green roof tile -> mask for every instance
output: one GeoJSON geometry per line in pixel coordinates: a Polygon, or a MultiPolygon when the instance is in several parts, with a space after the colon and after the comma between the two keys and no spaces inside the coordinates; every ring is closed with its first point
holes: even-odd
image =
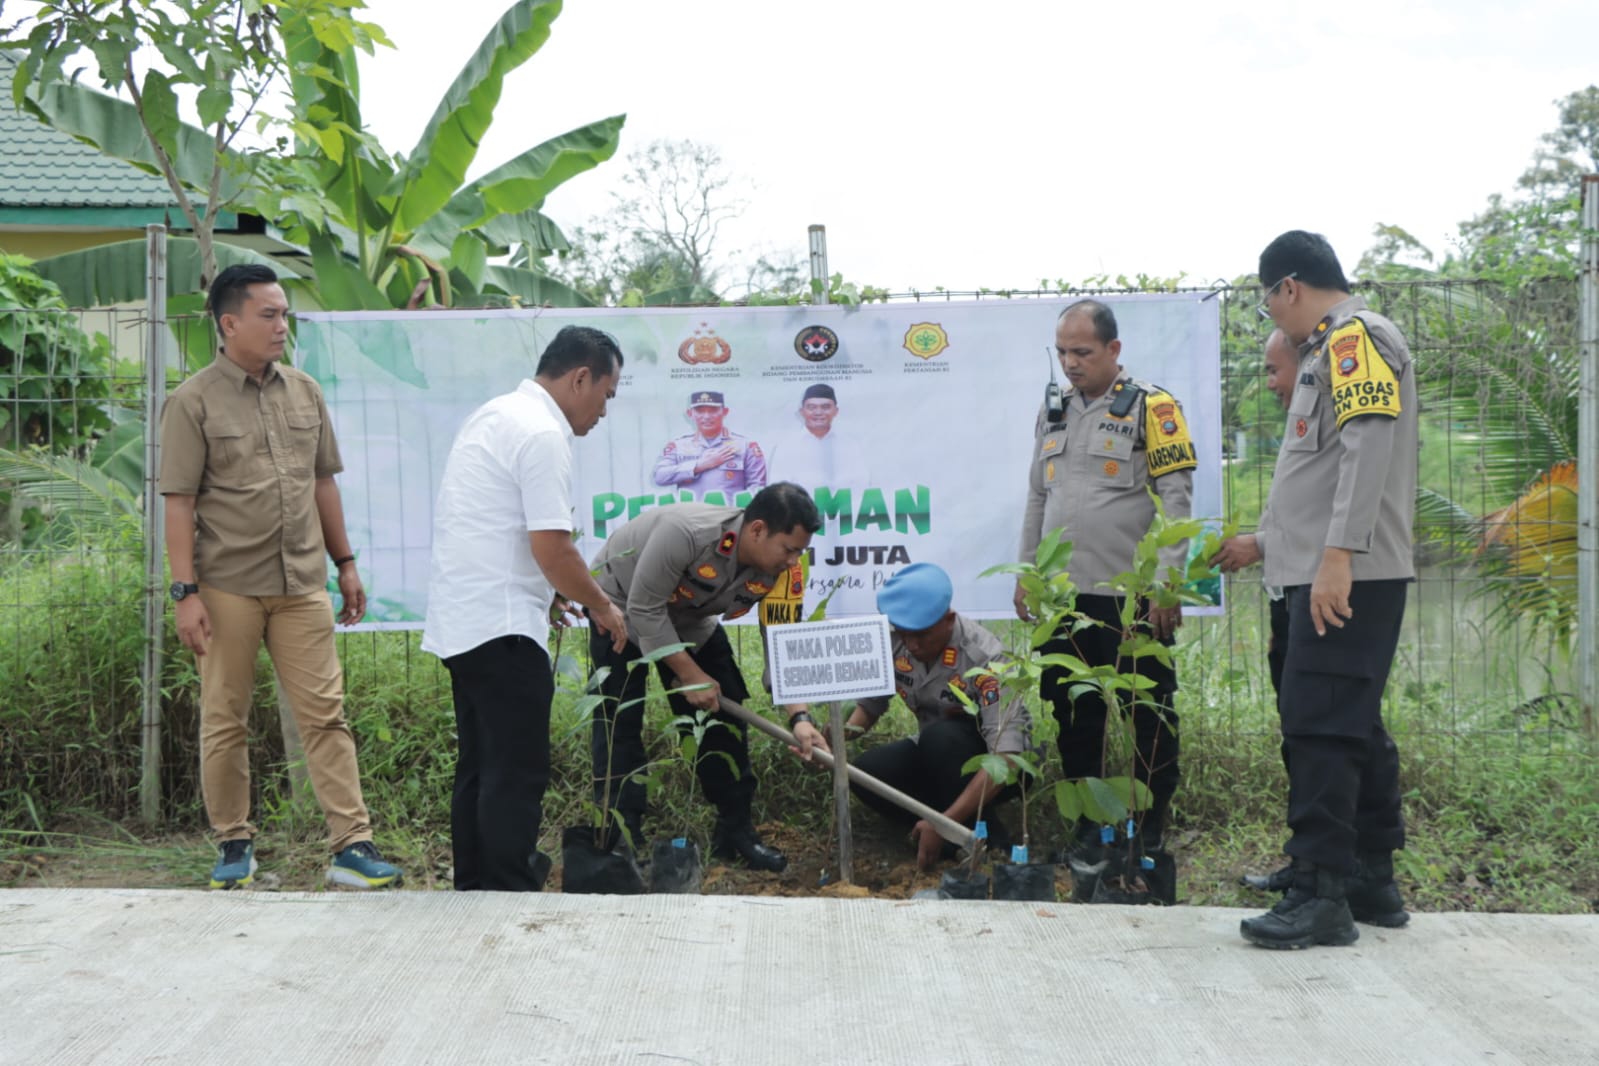
{"type": "MultiPolygon", "coordinates": [[[[12,106],[10,91],[15,61],[0,51],[0,209],[35,208],[140,208],[169,213],[178,221],[182,215],[163,177],[148,174],[125,162],[103,155],[96,149],[54,129],[12,106]]],[[[3,213],[14,220],[18,213],[11,209],[3,213]]]]}

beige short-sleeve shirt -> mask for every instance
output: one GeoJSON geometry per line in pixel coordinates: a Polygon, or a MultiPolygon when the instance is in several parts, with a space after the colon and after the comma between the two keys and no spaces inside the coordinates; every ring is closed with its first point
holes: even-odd
{"type": "Polygon", "coordinates": [[[199,582],[234,594],[251,596],[302,595],[325,587],[328,571],[321,525],[314,494],[316,479],[333,476],[343,469],[321,389],[312,377],[292,367],[269,364],[260,384],[222,354],[209,366],[193,375],[169,396],[162,415],[159,491],[164,495],[196,496],[195,567],[199,582]]]}

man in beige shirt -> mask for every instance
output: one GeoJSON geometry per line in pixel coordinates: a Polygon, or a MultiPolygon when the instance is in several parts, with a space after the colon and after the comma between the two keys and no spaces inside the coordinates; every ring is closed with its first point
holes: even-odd
{"type": "Polygon", "coordinates": [[[209,887],[230,888],[251,883],[254,871],[247,739],[257,656],[263,638],[298,724],[311,780],[329,828],[333,858],[326,881],[357,889],[398,883],[402,873],[378,852],[361,792],[354,741],[342,711],[342,671],[334,643],[334,619],[323,552],[333,555],[342,601],[338,622],[351,625],[365,615],[365,594],[350,547],[334,476],[343,468],[320,388],[306,373],[280,364],[288,337],[287,299],[270,267],[249,265],[229,267],[212,283],[208,302],[222,343],[219,357],[172,392],[162,413],[160,482],[178,635],[196,656],[201,685],[201,780],[208,819],[220,845],[209,887]]]}

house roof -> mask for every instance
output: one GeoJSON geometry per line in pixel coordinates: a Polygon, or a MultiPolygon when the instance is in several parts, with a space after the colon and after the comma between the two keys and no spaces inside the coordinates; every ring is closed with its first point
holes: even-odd
{"type": "MultiPolygon", "coordinates": [[[[10,87],[15,67],[14,59],[0,50],[0,225],[136,228],[151,223],[171,222],[186,228],[182,213],[164,178],[144,172],[48,126],[11,105],[10,87]]],[[[232,215],[219,215],[220,228],[231,228],[236,224],[232,215]]]]}

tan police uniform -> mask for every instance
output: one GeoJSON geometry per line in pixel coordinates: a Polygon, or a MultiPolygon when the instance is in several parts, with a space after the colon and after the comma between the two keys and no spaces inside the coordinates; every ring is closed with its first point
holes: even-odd
{"type": "MultiPolygon", "coordinates": [[[[980,624],[957,614],[950,644],[932,665],[912,656],[901,641],[895,640],[893,648],[896,694],[915,715],[922,728],[947,718],[969,718],[966,708],[952,690],[951,685],[963,690],[979,707],[977,726],[990,752],[1017,753],[1027,750],[1031,743],[1031,716],[1020,698],[1003,699],[1000,686],[994,677],[967,678],[967,671],[992,664],[1006,653],[1002,642],[980,624]]],[[[889,707],[890,696],[863,698],[857,704],[875,723],[889,707]]]]}
{"type": "MultiPolygon", "coordinates": [[[[649,510],[614,531],[593,563],[599,585],[625,614],[630,641],[621,653],[614,652],[609,638],[591,627],[590,648],[594,669],[610,668],[600,688],[608,700],[594,714],[592,746],[596,802],[607,806],[606,783],[611,782],[609,804],[634,826],[641,824],[647,798],[644,784],[636,776],[649,762],[642,735],[646,671],[627,664],[656,649],[683,642],[693,645],[687,652],[732,701],[747,701],[747,687],[720,619],[743,616],[791,575],[786,569],[774,574],[739,565],[736,548],[744,523],[743,509],[695,503],[677,503],[649,510]]],[[[750,764],[744,726],[719,714],[713,717],[723,724],[705,731],[696,768],[707,798],[727,820],[747,820],[757,783],[750,764]]],[[[675,715],[693,718],[695,710],[678,694],[667,697],[675,715]]],[[[673,688],[676,681],[664,665],[657,666],[664,687],[673,688]]]]}
{"type": "MultiPolygon", "coordinates": [[[[1074,545],[1067,570],[1079,591],[1077,610],[1102,624],[1058,635],[1044,646],[1045,653],[1072,653],[1091,666],[1112,665],[1128,671],[1136,665],[1120,658],[1120,598],[1108,582],[1132,566],[1136,543],[1147,533],[1157,512],[1148,492],[1152,488],[1171,520],[1190,518],[1193,480],[1197,456],[1180,403],[1165,390],[1123,374],[1104,395],[1088,402],[1074,389],[1066,391],[1063,419],[1053,423],[1040,413],[1029,468],[1029,491],[1020,549],[1023,562],[1032,562],[1044,533],[1057,529],[1074,545]]],[[[1166,811],[1179,781],[1175,670],[1149,655],[1138,659],[1135,670],[1154,684],[1144,692],[1152,706],[1141,703],[1132,709],[1137,754],[1134,774],[1149,786],[1155,803],[1141,824],[1147,846],[1159,846],[1166,811]]],[[[1064,776],[1070,780],[1103,775],[1107,706],[1097,691],[1071,695],[1064,670],[1050,668],[1043,677],[1040,697],[1053,703],[1064,776]]],[[[1162,566],[1182,572],[1186,567],[1187,541],[1161,549],[1162,566]]]]}
{"type": "MultiPolygon", "coordinates": [[[[1131,566],[1136,543],[1148,531],[1156,510],[1145,489],[1152,485],[1170,519],[1187,519],[1191,514],[1192,479],[1197,457],[1180,404],[1166,391],[1123,374],[1104,395],[1085,404],[1075,389],[1066,391],[1064,419],[1051,423],[1040,411],[1029,469],[1029,488],[1020,548],[1020,560],[1031,563],[1044,533],[1057,529],[1074,544],[1068,571],[1080,592],[1113,596],[1107,582],[1131,566]],[[1130,389],[1139,394],[1128,400],[1130,389]]],[[[1162,564],[1182,569],[1186,564],[1185,542],[1162,550],[1162,564]]]]}
{"type": "MultiPolygon", "coordinates": [[[[1031,750],[1031,718],[1021,698],[1006,699],[995,677],[967,678],[966,671],[990,665],[1006,653],[1000,641],[980,624],[957,614],[949,644],[931,665],[911,655],[902,641],[896,640],[893,647],[896,693],[918,719],[918,735],[864,749],[853,761],[862,771],[944,812],[959,799],[973,775],[964,768],[971,758],[987,753],[1013,754],[1031,750]],[[975,718],[950,688],[959,686],[979,708],[975,718]]],[[[1013,783],[998,793],[984,807],[991,843],[1001,846],[1008,836],[995,811],[1019,791],[1013,783]]],[[[898,806],[862,788],[851,786],[861,801],[891,821],[910,823],[916,819],[898,806]]],[[[860,699],[856,705],[875,723],[888,710],[889,696],[860,699]]]]}
{"type": "Polygon", "coordinates": [[[1387,853],[1404,846],[1404,830],[1398,783],[1398,753],[1381,720],[1381,699],[1399,637],[1408,582],[1413,578],[1412,536],[1418,449],[1418,409],[1414,368],[1405,339],[1393,323],[1366,308],[1364,300],[1353,296],[1338,303],[1313,331],[1300,351],[1301,365],[1268,502],[1271,534],[1265,543],[1266,581],[1285,588],[1288,628],[1279,705],[1290,781],[1288,823],[1292,834],[1286,852],[1345,875],[1355,872],[1357,852],[1387,853]],[[1317,636],[1309,612],[1311,588],[1327,546],[1351,550],[1351,618],[1317,636]]]}

